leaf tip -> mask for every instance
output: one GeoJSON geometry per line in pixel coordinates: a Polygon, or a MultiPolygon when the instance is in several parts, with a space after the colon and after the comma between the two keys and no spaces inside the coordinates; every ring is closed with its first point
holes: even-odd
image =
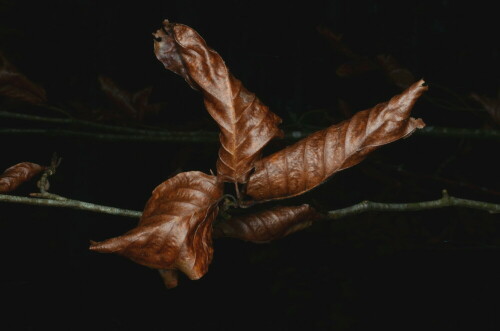
{"type": "Polygon", "coordinates": [[[117,238],[113,238],[101,242],[97,242],[90,239],[90,243],[89,250],[102,253],[107,253],[116,252],[120,247],[120,241],[116,240],[113,240],[117,238]]]}
{"type": "Polygon", "coordinates": [[[424,121],[420,118],[412,118],[414,125],[415,128],[417,129],[421,129],[425,127],[426,125],[424,121]]]}

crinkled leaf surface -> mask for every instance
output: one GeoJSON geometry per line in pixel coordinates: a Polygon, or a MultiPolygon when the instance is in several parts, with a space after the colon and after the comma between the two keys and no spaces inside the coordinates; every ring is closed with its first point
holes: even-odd
{"type": "Polygon", "coordinates": [[[422,120],[409,117],[410,112],[419,96],[427,89],[422,80],[413,85],[401,94],[394,97],[389,101],[377,105],[373,108],[356,113],[352,118],[341,123],[314,133],[308,137],[282,150],[256,162],[255,172],[251,175],[244,192],[256,201],[278,199],[299,195],[319,185],[336,172],[351,167],[362,161],[368,154],[379,146],[386,144],[407,136],[416,129],[426,126],[422,120]]]}
{"type": "Polygon", "coordinates": [[[214,228],[214,237],[230,237],[252,242],[259,243],[267,242],[282,238],[290,234],[309,227],[312,223],[320,217],[320,214],[315,211],[311,206],[306,204],[299,206],[275,207],[275,208],[258,213],[232,218],[228,220],[217,223],[214,228]]]}
{"type": "Polygon", "coordinates": [[[18,186],[27,181],[46,168],[35,163],[27,162],[23,162],[15,165],[5,170],[0,176],[0,193],[8,192],[15,190],[18,186]]]}
{"type": "Polygon", "coordinates": [[[242,183],[246,182],[255,162],[260,156],[260,151],[272,138],[283,135],[281,131],[277,126],[281,123],[281,119],[269,110],[253,93],[248,91],[229,71],[220,55],[208,46],[202,37],[193,29],[185,25],[170,23],[165,20],[163,29],[156,30],[154,46],[156,56],[164,65],[168,69],[180,75],[194,88],[199,90],[203,93],[205,105],[208,111],[217,123],[221,131],[220,138],[221,146],[217,163],[217,174],[225,181],[242,183]]]}
{"type": "MultiPolygon", "coordinates": [[[[116,253],[129,258],[135,262],[155,269],[177,269],[183,272],[191,279],[197,279],[203,276],[207,271],[213,255],[212,238],[212,223],[217,215],[219,199],[222,195],[222,184],[217,177],[205,174],[201,172],[194,171],[181,173],[160,184],[153,192],[152,196],[147,203],[142,216],[137,227],[121,236],[98,243],[92,243],[90,250],[107,253],[116,253]]],[[[168,272],[168,280],[172,281],[172,273],[168,272]]]]}

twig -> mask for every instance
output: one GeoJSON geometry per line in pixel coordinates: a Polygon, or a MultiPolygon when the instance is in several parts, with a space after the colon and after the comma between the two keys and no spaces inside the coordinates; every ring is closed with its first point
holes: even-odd
{"type": "Polygon", "coordinates": [[[487,139],[500,139],[500,130],[469,129],[463,128],[456,128],[442,127],[428,126],[414,132],[418,135],[429,136],[436,136],[445,137],[462,138],[487,139]]]}
{"type": "Polygon", "coordinates": [[[90,211],[100,213],[129,217],[139,218],[142,214],[140,211],[136,211],[112,207],[95,204],[66,198],[60,199],[44,198],[33,198],[0,194],[0,201],[5,202],[25,204],[31,205],[44,206],[58,207],[82,210],[90,211]]]}
{"type": "MultiPolygon", "coordinates": [[[[111,142],[192,142],[196,143],[219,142],[218,133],[206,131],[191,131],[187,132],[175,131],[164,131],[160,134],[150,134],[146,135],[138,134],[116,134],[55,129],[23,129],[5,128],[0,130],[0,135],[20,135],[27,136],[31,135],[38,136],[68,137],[111,142]]],[[[456,138],[489,139],[500,140],[500,130],[467,129],[461,128],[456,128],[436,127],[428,126],[415,132],[416,135],[456,138]]],[[[294,141],[304,138],[314,131],[293,131],[285,135],[285,140],[294,141]]]]}
{"type": "Polygon", "coordinates": [[[112,142],[192,142],[197,143],[214,142],[218,142],[218,134],[214,132],[193,131],[191,132],[170,132],[166,131],[160,135],[120,134],[114,134],[94,132],[74,131],[70,130],[50,129],[0,129],[0,135],[18,135],[27,136],[31,135],[38,136],[67,137],[112,142]]]}
{"type": "MultiPolygon", "coordinates": [[[[359,214],[370,211],[397,211],[401,212],[408,211],[417,211],[448,207],[454,206],[482,210],[492,213],[500,213],[500,204],[458,198],[450,196],[444,189],[442,198],[437,200],[411,203],[381,203],[366,201],[357,204],[346,208],[327,212],[326,219],[334,220],[353,215],[359,214]]],[[[0,202],[5,202],[44,206],[59,207],[90,211],[99,213],[138,218],[143,214],[139,211],[129,210],[106,206],[75,200],[64,198],[55,200],[46,195],[46,199],[24,197],[0,194],[0,202]]]]}
{"type": "MultiPolygon", "coordinates": [[[[0,118],[5,118],[34,121],[59,124],[71,125],[104,131],[117,133],[119,134],[114,134],[62,129],[24,129],[4,128],[0,129],[0,135],[30,135],[59,136],[81,138],[106,141],[127,141],[150,142],[218,142],[218,133],[214,132],[200,131],[192,131],[186,132],[178,131],[156,130],[145,130],[97,123],[71,118],[55,118],[16,113],[12,113],[7,111],[0,111],[0,118]],[[118,133],[127,133],[122,135],[118,133]]],[[[500,130],[491,130],[427,126],[415,132],[416,135],[458,138],[491,139],[500,139],[500,130]]],[[[293,141],[303,138],[314,132],[313,130],[304,130],[300,131],[293,131],[286,134],[285,139],[293,141]]]]}
{"type": "Polygon", "coordinates": [[[76,119],[72,118],[66,118],[48,117],[40,116],[18,113],[14,113],[7,111],[0,111],[0,118],[14,119],[57,124],[73,125],[76,126],[90,128],[109,132],[122,133],[129,133],[141,135],[167,135],[171,133],[167,131],[155,130],[144,130],[132,128],[121,126],[102,124],[89,121],[76,119]]]}
{"type": "Polygon", "coordinates": [[[368,201],[364,201],[355,205],[346,208],[330,211],[327,214],[327,219],[334,220],[353,215],[359,214],[370,211],[394,211],[398,212],[415,211],[427,210],[455,206],[463,207],[487,211],[490,213],[500,213],[500,204],[489,203],[487,202],[464,199],[449,196],[446,190],[443,190],[441,198],[437,200],[408,203],[380,203],[368,201]]]}

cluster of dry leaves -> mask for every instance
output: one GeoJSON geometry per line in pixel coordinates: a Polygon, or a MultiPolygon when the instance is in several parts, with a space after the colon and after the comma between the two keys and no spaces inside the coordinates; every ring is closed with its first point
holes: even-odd
{"type": "MultiPolygon", "coordinates": [[[[335,173],[355,165],[380,146],[408,136],[415,130],[424,127],[423,120],[410,117],[410,112],[416,101],[427,89],[422,80],[409,84],[408,88],[388,101],[357,113],[349,119],[320,131],[276,153],[263,157],[260,152],[272,139],[284,135],[278,126],[282,121],[236,78],[229,71],[220,55],[208,46],[202,37],[193,29],[181,24],[171,23],[165,20],[162,28],[155,32],[154,50],[157,57],[167,69],[183,77],[190,86],[202,93],[206,108],[220,128],[220,146],[215,175],[194,171],[181,173],[160,184],[152,193],[137,227],[120,236],[100,242],[92,242],[90,249],[99,252],[120,254],[140,264],[159,270],[168,288],[177,286],[179,270],[191,279],[199,279],[207,272],[213,256],[213,238],[230,237],[259,243],[272,241],[307,227],[322,216],[309,205],[277,207],[258,213],[229,218],[217,216],[228,208],[247,207],[264,201],[283,199],[303,194],[324,182],[335,173]],[[236,196],[230,205],[224,194],[224,182],[234,183],[236,196]]],[[[25,161],[8,169],[0,177],[0,192],[9,192],[45,168],[25,161]]],[[[133,94],[121,93],[121,97],[110,97],[116,106],[126,110],[133,117],[139,119],[152,107],[147,104],[150,88],[133,94]]],[[[100,81],[106,94],[116,95],[117,87],[107,78],[101,76],[100,81]]],[[[0,83],[10,68],[1,57],[0,68],[0,83]]],[[[43,102],[45,94],[38,91],[38,102],[43,102]]],[[[0,84],[3,95],[5,90],[0,84]]]]}
{"type": "Polygon", "coordinates": [[[177,286],[177,270],[181,271],[191,279],[198,279],[206,273],[213,257],[212,238],[231,237],[254,242],[266,242],[278,239],[308,226],[321,215],[308,205],[279,207],[253,214],[215,221],[222,203],[224,182],[235,183],[237,206],[242,207],[270,200],[283,199],[302,194],[325,181],[334,173],[359,163],[377,147],[407,136],[416,129],[424,126],[422,120],[409,117],[410,112],[417,99],[427,88],[422,81],[416,82],[401,94],[370,109],[359,112],[350,119],[315,133],[291,146],[266,157],[261,156],[262,149],[274,138],[283,136],[278,126],[282,121],[236,78],[229,71],[220,55],[208,46],[202,37],[190,27],[165,21],[162,28],[155,32],[154,50],[157,57],[167,69],[183,77],[190,86],[203,94],[205,106],[220,128],[220,146],[216,168],[217,176],[195,171],[181,173],[158,185],[146,205],[138,226],[121,236],[92,244],[90,250],[121,254],[140,264],[160,270],[168,287],[177,286]]]}
{"type": "MultiPolygon", "coordinates": [[[[108,102],[109,106],[101,109],[88,109],[84,106],[80,104],[73,104],[78,111],[80,116],[85,119],[92,119],[93,121],[121,123],[132,122],[142,122],[146,115],[158,113],[162,105],[160,104],[149,104],[149,98],[152,91],[152,87],[147,87],[139,91],[133,93],[126,90],[117,85],[111,78],[101,74],[98,78],[100,88],[108,102]]],[[[48,103],[47,93],[44,88],[32,81],[23,74],[19,72],[15,66],[11,64],[5,56],[0,51],[0,96],[34,105],[43,105],[48,103]]]]}

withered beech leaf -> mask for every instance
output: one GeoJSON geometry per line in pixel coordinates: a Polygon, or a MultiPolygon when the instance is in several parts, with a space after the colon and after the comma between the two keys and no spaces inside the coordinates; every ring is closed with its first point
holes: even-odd
{"type": "Polygon", "coordinates": [[[98,77],[101,88],[112,105],[121,114],[115,114],[115,117],[120,117],[142,121],[146,113],[156,113],[159,109],[159,105],[149,105],[149,97],[152,91],[152,87],[148,87],[144,89],[134,93],[129,92],[121,88],[110,78],[106,76],[101,75],[98,77]]]}
{"type": "Polygon", "coordinates": [[[181,24],[170,23],[165,19],[163,28],[156,31],[155,36],[154,48],[156,56],[164,65],[168,69],[180,75],[194,88],[199,90],[203,93],[205,105],[208,111],[217,123],[221,131],[220,138],[221,146],[217,163],[217,175],[225,181],[242,183],[246,182],[255,162],[260,156],[260,151],[273,138],[282,135],[282,131],[277,127],[281,122],[280,118],[269,110],[253,93],[248,91],[229,71],[220,55],[208,46],[204,40],[196,31],[189,27],[181,24]]]}
{"type": "Polygon", "coordinates": [[[499,125],[500,125],[500,88],[498,91],[498,96],[496,99],[482,95],[479,95],[473,92],[470,96],[484,107],[484,108],[489,114],[494,121],[499,125]]]}
{"type": "Polygon", "coordinates": [[[416,79],[409,69],[402,67],[398,62],[394,56],[385,54],[381,54],[376,57],[378,63],[382,68],[389,80],[398,87],[403,90],[407,88],[414,83],[415,83],[416,79]]]}
{"type": "Polygon", "coordinates": [[[159,185],[153,192],[151,197],[146,205],[138,226],[121,236],[96,243],[92,243],[90,250],[106,253],[116,253],[129,258],[135,262],[156,269],[177,269],[183,272],[191,279],[198,279],[206,273],[213,256],[212,237],[212,224],[218,212],[218,202],[222,194],[223,185],[217,177],[195,171],[178,174],[159,185]]]}
{"type": "Polygon", "coordinates": [[[178,271],[175,269],[159,269],[160,276],[162,277],[164,284],[168,289],[172,288],[177,287],[178,283],[178,271]]]}
{"type": "Polygon", "coordinates": [[[386,144],[407,136],[417,129],[426,126],[422,120],[409,117],[411,111],[416,101],[429,87],[423,85],[424,81],[420,80],[401,94],[393,97],[390,101],[379,104],[372,108],[357,113],[351,118],[338,124],[312,134],[306,138],[278,152],[264,158],[255,163],[255,171],[250,177],[244,192],[256,201],[279,199],[299,195],[315,187],[323,182],[334,173],[355,165],[363,160],[368,154],[379,146],[386,144]]]}
{"type": "Polygon", "coordinates": [[[29,180],[46,168],[35,163],[27,162],[23,162],[15,165],[5,170],[0,176],[0,193],[9,192],[14,190],[18,187],[23,183],[29,180]]]}
{"type": "Polygon", "coordinates": [[[7,97],[24,101],[33,104],[40,104],[47,101],[45,90],[41,87],[31,81],[24,75],[18,72],[14,66],[0,53],[0,94],[7,97]]]}
{"type": "Polygon", "coordinates": [[[360,60],[361,56],[352,51],[347,45],[342,42],[342,35],[334,32],[328,28],[323,26],[318,26],[317,31],[327,40],[334,51],[352,60],[360,60]]]}
{"type": "Polygon", "coordinates": [[[230,237],[257,243],[263,243],[282,238],[288,235],[306,228],[310,226],[315,221],[320,218],[320,214],[307,204],[299,206],[276,207],[259,213],[236,217],[217,223],[214,227],[214,237],[218,238],[223,237],[230,237]]]}
{"type": "Polygon", "coordinates": [[[337,68],[336,73],[339,77],[351,77],[366,73],[366,72],[374,70],[379,69],[379,67],[376,63],[371,60],[367,58],[361,58],[361,59],[349,61],[341,65],[337,68]]]}

